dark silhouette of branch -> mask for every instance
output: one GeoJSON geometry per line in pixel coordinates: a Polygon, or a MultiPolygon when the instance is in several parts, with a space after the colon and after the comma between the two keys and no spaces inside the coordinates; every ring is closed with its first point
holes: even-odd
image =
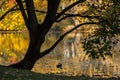
{"type": "MultiPolygon", "coordinates": [[[[47,11],[46,11],[34,10],[34,11],[42,13],[47,13],[47,11]]],[[[13,9],[9,12],[14,11],[21,10],[18,8],[14,8],[16,9],[13,9]]],[[[28,9],[23,9],[26,10],[28,9]]]]}
{"type": "MultiPolygon", "coordinates": [[[[14,9],[19,5],[17,4],[15,5],[10,9],[3,14],[0,18],[0,22],[3,18],[4,19],[5,16],[12,11],[14,11],[18,9],[14,9]]],[[[21,1],[23,3],[26,1],[21,1]]],[[[20,0],[15,0],[18,1],[20,0]]],[[[20,10],[19,8],[18,10],[20,10]]]]}
{"type": "Polygon", "coordinates": [[[4,17],[16,7],[17,7],[17,4],[14,6],[6,12],[0,17],[0,22],[3,18],[4,20],[4,17]]]}
{"type": "Polygon", "coordinates": [[[56,20],[59,18],[66,12],[78,4],[83,2],[87,0],[77,0],[77,1],[67,7],[59,13],[58,14],[56,17],[56,20]]]}
{"type": "Polygon", "coordinates": [[[80,27],[84,25],[93,24],[100,24],[100,22],[85,22],[87,23],[82,23],[76,26],[67,32],[62,35],[51,47],[43,52],[42,53],[40,57],[43,56],[47,55],[48,53],[49,55],[49,51],[50,52],[58,45],[61,40],[63,40],[64,37],[73,31],[80,27]]]}
{"type": "MultiPolygon", "coordinates": [[[[19,9],[21,12],[23,17],[26,24],[26,26],[28,26],[27,15],[25,12],[24,7],[21,0],[16,0],[17,4],[19,5],[19,9]]],[[[13,8],[13,10],[14,10],[14,9],[13,8]]]]}
{"type": "MultiPolygon", "coordinates": [[[[27,0],[25,1],[26,5],[26,10],[27,8],[26,12],[27,16],[27,23],[28,21],[29,25],[27,25],[27,27],[30,31],[35,32],[36,32],[36,29],[38,28],[36,28],[38,24],[37,17],[35,13],[35,9],[33,0],[27,0]]],[[[24,7],[23,9],[24,13],[25,13],[24,7]]],[[[22,14],[23,14],[23,13],[22,12],[22,14]]]]}
{"type": "Polygon", "coordinates": [[[120,2],[120,0],[116,0],[118,1],[119,4],[120,2]]]}
{"type": "Polygon", "coordinates": [[[34,10],[37,12],[43,13],[47,13],[47,11],[46,11],[34,10]]]}
{"type": "Polygon", "coordinates": [[[97,19],[101,16],[91,16],[78,14],[64,14],[67,15],[63,17],[56,21],[57,22],[59,22],[69,17],[80,17],[89,18],[93,18],[91,19],[96,18],[97,19]]]}

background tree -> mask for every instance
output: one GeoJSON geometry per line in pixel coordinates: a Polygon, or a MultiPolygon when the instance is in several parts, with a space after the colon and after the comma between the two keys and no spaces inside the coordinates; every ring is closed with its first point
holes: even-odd
{"type": "MultiPolygon", "coordinates": [[[[8,13],[13,10],[20,10],[24,19],[26,26],[29,32],[30,41],[28,49],[23,59],[19,62],[15,64],[10,65],[10,67],[18,68],[22,69],[26,69],[31,70],[37,60],[41,58],[50,53],[65,36],[71,32],[82,26],[85,27],[84,25],[88,26],[89,25],[93,25],[93,24],[97,26],[96,30],[98,30],[99,31],[95,31],[95,35],[93,36],[92,37],[90,33],[90,39],[85,39],[84,46],[85,50],[87,50],[87,54],[88,53],[94,58],[97,53],[98,52],[94,52],[97,50],[101,53],[100,51],[102,51],[103,52],[106,48],[98,50],[98,49],[94,49],[94,43],[95,45],[99,44],[99,43],[98,39],[99,40],[101,41],[101,37],[97,39],[97,36],[101,35],[103,40],[104,42],[106,39],[106,37],[102,37],[109,34],[112,34],[111,30],[117,33],[119,33],[119,25],[117,22],[116,26],[117,25],[116,27],[111,27],[112,18],[106,14],[110,13],[108,14],[110,15],[114,13],[107,12],[110,10],[111,6],[115,3],[117,4],[118,2],[119,1],[114,2],[111,0],[110,1],[104,0],[95,1],[91,0],[71,0],[67,1],[61,0],[46,0],[45,2],[41,0],[40,1],[36,0],[35,1],[31,0],[23,0],[25,1],[20,0],[16,0],[17,5],[14,6],[2,16],[1,16],[0,20],[2,20],[5,16],[8,13]],[[79,20],[80,20],[79,24],[76,25],[71,29],[63,34],[61,34],[60,38],[54,42],[54,44],[49,48],[44,51],[42,51],[42,46],[45,40],[45,37],[55,23],[60,23],[61,21],[72,18],[74,21],[75,17],[79,20]],[[34,4],[36,2],[41,2],[47,6],[43,8],[40,9],[43,11],[36,10],[35,6],[38,6],[34,4]],[[108,34],[100,35],[102,34],[100,33],[103,29],[108,31],[104,32],[107,33],[109,33],[108,34]],[[41,16],[36,16],[38,13],[43,15],[41,20],[38,20],[41,16]],[[67,5],[63,5],[64,3],[68,3],[67,5]],[[91,40],[94,39],[96,40],[96,41],[91,40]],[[18,5],[19,7],[19,8],[17,7],[18,5]],[[41,13],[46,13],[44,14],[41,13]],[[81,20],[82,18],[82,22],[81,20]],[[98,44],[95,44],[96,43],[98,44]]],[[[116,21],[119,22],[119,17],[114,17],[116,21]]],[[[117,11],[119,7],[118,6],[120,5],[117,5],[116,11],[117,11]]],[[[101,43],[100,43],[100,45],[105,45],[101,43]]],[[[103,56],[103,54],[98,54],[101,55],[103,56]]],[[[114,9],[113,7],[112,9],[114,9]]],[[[117,13],[119,13],[118,11],[117,13]]],[[[113,22],[112,24],[114,24],[113,22]]]]}
{"type": "Polygon", "coordinates": [[[105,58],[105,56],[108,55],[112,57],[113,52],[115,54],[113,51],[113,49],[118,42],[119,42],[120,38],[119,39],[120,33],[120,5],[119,1],[115,0],[112,0],[108,1],[104,0],[102,3],[102,5],[98,4],[99,5],[94,5],[90,6],[91,9],[91,6],[93,10],[94,8],[94,12],[92,9],[92,13],[94,13],[94,15],[98,15],[101,17],[98,17],[102,19],[99,19],[105,21],[103,22],[102,22],[94,32],[87,37],[83,43],[84,43],[84,47],[83,45],[85,51],[86,51],[87,54],[93,58],[97,58],[102,57],[104,60],[105,58]],[[98,7],[100,8],[97,8],[98,7]]]}

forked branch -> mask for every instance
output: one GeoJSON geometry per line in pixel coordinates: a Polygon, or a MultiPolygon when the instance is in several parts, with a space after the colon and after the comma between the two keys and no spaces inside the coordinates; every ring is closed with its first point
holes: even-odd
{"type": "Polygon", "coordinates": [[[64,13],[65,15],[65,11],[66,12],[78,4],[83,2],[87,0],[79,0],[75,2],[67,7],[59,13],[58,14],[56,18],[57,19],[59,19],[64,13]]]}

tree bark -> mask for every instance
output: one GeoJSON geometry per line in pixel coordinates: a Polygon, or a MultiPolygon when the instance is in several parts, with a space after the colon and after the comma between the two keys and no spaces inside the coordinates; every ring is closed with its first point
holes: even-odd
{"type": "MultiPolygon", "coordinates": [[[[61,15],[65,13],[68,9],[73,8],[71,7],[75,5],[73,5],[64,10],[65,11],[60,12],[60,14],[56,15],[60,1],[61,0],[48,0],[48,4],[47,7],[48,5],[47,10],[48,8],[46,16],[42,24],[38,24],[35,12],[33,11],[35,10],[34,7],[33,0],[25,0],[26,2],[27,14],[24,10],[23,12],[24,8],[23,10],[23,5],[21,4],[19,4],[19,8],[20,6],[21,5],[21,12],[24,18],[26,25],[27,29],[28,28],[30,39],[30,41],[28,49],[23,59],[19,62],[15,64],[10,65],[10,67],[21,69],[25,69],[30,70],[32,69],[36,61],[42,57],[43,57],[51,52],[55,47],[67,34],[76,29],[79,25],[75,28],[69,31],[62,36],[61,37],[58,41],[56,41],[54,45],[51,48],[47,49],[43,52],[40,51],[41,49],[42,44],[44,43],[45,37],[48,32],[52,26],[61,15]]],[[[21,3],[21,0],[17,0],[18,3],[21,3]]],[[[85,0],[80,0],[83,1],[85,0]]]]}
{"type": "Polygon", "coordinates": [[[21,69],[25,69],[30,70],[32,69],[36,61],[38,60],[41,53],[40,52],[40,44],[41,46],[43,41],[42,40],[38,41],[39,38],[40,40],[41,36],[36,36],[35,34],[31,34],[30,32],[30,41],[28,49],[23,59],[24,60],[22,60],[19,62],[15,64],[10,65],[10,67],[21,69]]]}
{"type": "Polygon", "coordinates": [[[28,49],[23,59],[24,60],[22,60],[19,62],[15,64],[10,65],[10,67],[16,68],[23,69],[31,70],[33,67],[36,61],[42,57],[43,57],[43,54],[47,54],[50,52],[45,53],[41,53],[40,50],[43,43],[45,39],[45,37],[47,33],[50,29],[52,26],[52,25],[55,21],[55,19],[58,7],[60,0],[48,0],[48,11],[45,18],[43,23],[42,24],[38,24],[37,21],[36,14],[35,16],[34,9],[33,0],[26,0],[27,14],[28,14],[27,19],[28,17],[27,21],[28,23],[27,27],[29,31],[30,41],[28,49]]]}

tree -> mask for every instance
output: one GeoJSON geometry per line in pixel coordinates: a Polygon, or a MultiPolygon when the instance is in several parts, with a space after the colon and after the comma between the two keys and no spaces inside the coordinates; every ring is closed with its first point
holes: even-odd
{"type": "MultiPolygon", "coordinates": [[[[100,14],[96,13],[95,8],[99,7],[93,4],[95,3],[92,3],[86,0],[76,0],[70,1],[72,0],[67,1],[71,4],[69,4],[65,7],[59,5],[62,3],[62,0],[47,0],[47,12],[43,11],[39,11],[35,9],[34,2],[33,0],[23,0],[25,1],[20,0],[16,0],[17,4],[8,11],[2,16],[1,16],[0,20],[2,20],[5,16],[8,13],[13,10],[18,10],[20,10],[24,19],[26,26],[29,32],[29,34],[30,40],[28,49],[23,59],[19,62],[15,64],[10,65],[10,67],[22,69],[26,69],[31,70],[37,60],[43,57],[51,52],[64,37],[71,32],[84,25],[90,25],[94,24],[97,25],[101,25],[101,23],[105,23],[107,21],[105,20],[104,19],[103,14],[100,14]],[[44,51],[42,52],[41,50],[43,42],[44,44],[45,38],[45,37],[51,28],[52,28],[53,24],[61,22],[63,20],[67,19],[69,16],[69,18],[76,17],[80,17],[86,19],[87,17],[87,20],[83,21],[75,26],[75,27],[70,30],[62,35],[61,36],[58,40],[56,40],[52,46],[44,51]],[[39,23],[36,15],[36,11],[43,13],[47,13],[46,14],[43,21],[40,22],[42,23],[39,23]],[[85,6],[88,5],[90,7],[94,7],[84,11],[80,10],[83,7],[81,6],[85,6]],[[73,9],[73,8],[78,5],[79,8],[77,10],[73,9]],[[20,7],[17,9],[16,8],[18,6],[20,7]],[[78,10],[78,13],[75,12],[78,10]],[[74,10],[76,11],[73,12],[73,10],[74,10]],[[62,9],[59,8],[62,7],[62,9]],[[71,12],[72,10],[72,13],[69,12],[71,12]]],[[[63,1],[64,3],[65,1],[63,0],[63,1]]]]}
{"type": "Polygon", "coordinates": [[[113,52],[113,49],[115,46],[120,40],[119,35],[120,37],[120,13],[119,15],[120,11],[120,2],[117,0],[110,0],[110,2],[103,2],[103,4],[105,5],[101,6],[101,11],[97,11],[96,13],[101,15],[102,16],[98,18],[102,18],[102,20],[104,20],[94,32],[94,33],[89,35],[85,40],[83,43],[84,43],[84,46],[83,46],[87,54],[93,58],[97,58],[102,57],[104,59],[106,59],[106,55],[109,55],[111,58],[113,54],[116,54],[116,52],[113,52]],[[102,11],[102,8],[107,8],[103,10],[105,10],[106,11],[102,11]]]}

